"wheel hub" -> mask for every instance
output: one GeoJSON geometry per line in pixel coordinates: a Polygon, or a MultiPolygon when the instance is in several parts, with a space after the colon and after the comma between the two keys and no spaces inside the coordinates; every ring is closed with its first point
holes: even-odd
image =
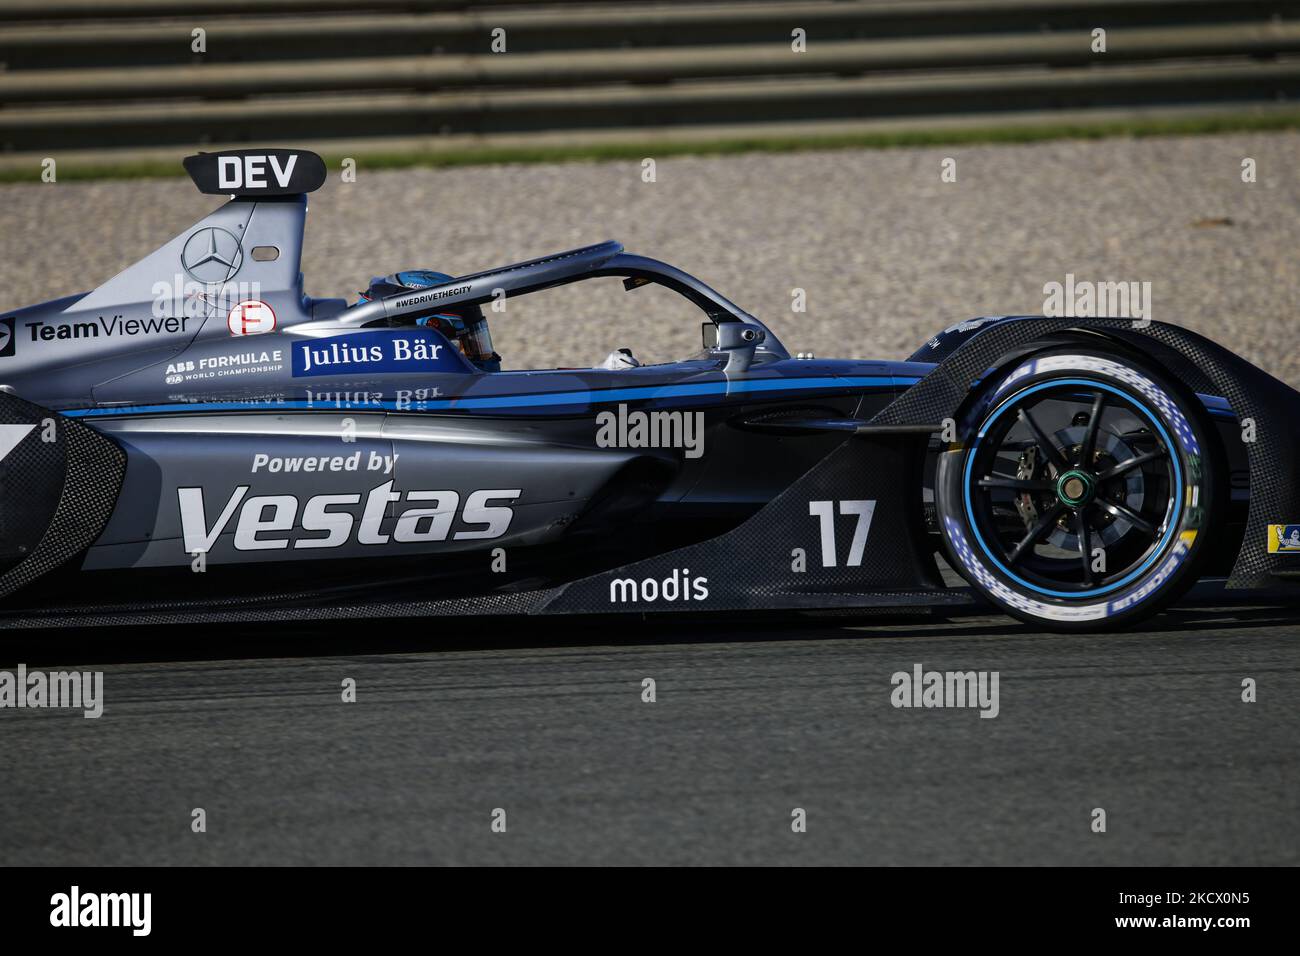
{"type": "Polygon", "coordinates": [[[1072,508],[1077,508],[1090,502],[1095,495],[1097,483],[1095,477],[1089,472],[1079,469],[1069,469],[1059,476],[1056,483],[1056,494],[1060,502],[1072,508]]]}

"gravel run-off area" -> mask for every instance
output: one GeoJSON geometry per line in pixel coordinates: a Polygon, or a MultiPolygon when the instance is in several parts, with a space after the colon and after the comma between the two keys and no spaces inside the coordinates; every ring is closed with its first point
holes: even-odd
{"type": "MultiPolygon", "coordinates": [[[[978,315],[1043,312],[1047,282],[1150,282],[1150,318],[1184,325],[1218,340],[1295,387],[1300,378],[1300,133],[1283,133],[983,146],[837,151],[658,160],[650,183],[639,161],[371,171],[361,162],[355,182],[342,183],[337,172],[311,202],[303,265],[309,295],[354,297],[372,275],[421,267],[462,274],[609,238],[694,273],[770,325],[790,350],[830,357],[903,358],[945,325],[978,315]],[[1243,159],[1255,162],[1256,182],[1243,182],[1243,159]],[[792,310],[795,288],[806,292],[806,312],[792,310]],[[946,158],[955,160],[956,182],[941,179],[946,158]]],[[[188,227],[218,203],[181,178],[0,185],[5,228],[0,231],[0,307],[13,308],[91,288],[188,227]]],[[[632,347],[643,361],[669,361],[699,348],[698,312],[667,289],[649,288],[625,294],[618,279],[602,279],[511,301],[505,314],[494,316],[493,333],[508,368],[589,365],[617,347],[632,347]]]]}

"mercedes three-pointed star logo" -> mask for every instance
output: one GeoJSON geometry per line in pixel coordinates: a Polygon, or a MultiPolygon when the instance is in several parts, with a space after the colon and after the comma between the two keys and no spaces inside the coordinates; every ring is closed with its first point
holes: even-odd
{"type": "Polygon", "coordinates": [[[241,245],[237,237],[227,230],[216,227],[206,227],[195,232],[187,241],[182,252],[182,264],[186,272],[197,281],[209,285],[226,283],[241,269],[243,255],[241,245]]]}

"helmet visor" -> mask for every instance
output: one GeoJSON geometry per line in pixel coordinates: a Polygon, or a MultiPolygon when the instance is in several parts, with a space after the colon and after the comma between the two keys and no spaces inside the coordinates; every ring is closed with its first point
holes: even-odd
{"type": "Polygon", "coordinates": [[[493,360],[495,356],[487,319],[481,314],[477,317],[465,321],[465,329],[460,340],[462,350],[468,359],[474,362],[484,362],[493,360]]]}

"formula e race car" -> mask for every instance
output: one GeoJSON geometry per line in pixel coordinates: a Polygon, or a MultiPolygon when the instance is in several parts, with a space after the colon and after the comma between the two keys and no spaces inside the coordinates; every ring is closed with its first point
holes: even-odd
{"type": "Polygon", "coordinates": [[[685,272],[607,242],[461,277],[414,269],[374,279],[358,302],[308,297],[299,268],[308,194],[325,182],[325,163],[306,150],[242,150],[193,155],[184,164],[200,190],[230,201],[97,289],[0,316],[0,623],[10,626],[628,612],[954,608],[982,600],[1039,626],[1060,629],[1111,628],[1154,613],[1201,577],[1226,576],[1228,588],[1295,588],[1300,569],[1300,394],[1198,334],[1158,322],[1019,316],[974,319],[940,332],[906,361],[793,358],[760,321],[685,272]],[[630,289],[658,283],[701,309],[702,350],[678,362],[644,366],[625,348],[595,368],[503,370],[487,325],[493,302],[560,285],[612,275],[630,289]]]}

